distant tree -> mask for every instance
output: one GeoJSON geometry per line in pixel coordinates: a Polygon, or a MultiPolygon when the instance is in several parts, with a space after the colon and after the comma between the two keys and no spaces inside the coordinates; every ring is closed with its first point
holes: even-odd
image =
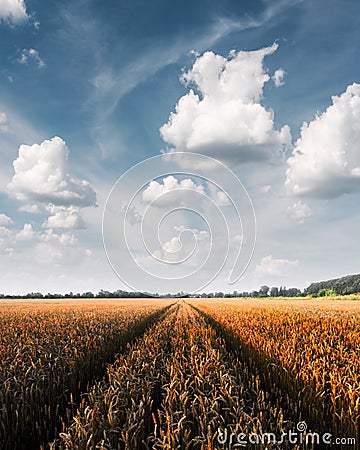
{"type": "Polygon", "coordinates": [[[320,297],[335,295],[336,295],[336,291],[332,289],[322,289],[318,292],[317,296],[320,297]]]}
{"type": "Polygon", "coordinates": [[[280,286],[279,291],[279,296],[286,296],[286,287],[284,286],[285,287],[280,286]]]}
{"type": "Polygon", "coordinates": [[[265,285],[261,286],[259,291],[260,295],[264,296],[268,296],[269,288],[270,290],[269,286],[265,285]]]}
{"type": "Polygon", "coordinates": [[[277,287],[271,287],[270,291],[270,295],[271,297],[275,297],[279,296],[279,288],[277,287]]]}
{"type": "Polygon", "coordinates": [[[290,288],[286,290],[286,294],[285,295],[289,297],[294,297],[301,293],[301,291],[297,288],[290,288]]]}

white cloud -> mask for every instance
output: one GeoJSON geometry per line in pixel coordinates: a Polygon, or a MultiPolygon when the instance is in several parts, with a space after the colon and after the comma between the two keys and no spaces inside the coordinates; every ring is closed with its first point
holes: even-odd
{"type": "Polygon", "coordinates": [[[228,58],[209,51],[196,59],[192,68],[181,77],[181,81],[187,86],[194,86],[198,93],[192,89],[178,101],[174,113],[170,114],[169,121],[160,128],[161,137],[175,150],[199,152],[236,164],[263,159],[268,159],[282,151],[283,145],[290,145],[291,137],[289,127],[285,126],[279,131],[274,129],[273,111],[264,107],[261,103],[264,84],[271,79],[263,66],[264,57],[275,52],[277,48],[277,43],[269,47],[254,51],[231,52],[228,58]]]}
{"type": "Polygon", "coordinates": [[[131,223],[129,224],[134,225],[141,222],[142,218],[142,214],[138,211],[134,205],[130,205],[126,202],[123,202],[120,209],[122,213],[126,213],[127,220],[131,223]]]}
{"type": "Polygon", "coordinates": [[[162,248],[154,251],[153,254],[156,258],[166,262],[178,262],[194,254],[194,259],[193,264],[199,263],[199,262],[208,249],[210,242],[210,236],[208,231],[195,228],[189,228],[182,226],[175,226],[174,229],[176,235],[171,237],[170,239],[162,244],[162,248]]]}
{"type": "Polygon", "coordinates": [[[7,116],[5,112],[0,112],[0,132],[4,133],[8,133],[10,131],[10,127],[7,116]]]}
{"type": "Polygon", "coordinates": [[[286,185],[293,194],[315,196],[328,198],[335,197],[347,192],[351,192],[360,188],[360,154],[359,150],[360,134],[360,84],[355,83],[348,86],[345,92],[339,96],[332,96],[332,104],[321,114],[317,115],[312,122],[303,124],[300,137],[296,143],[292,155],[288,160],[288,164],[286,185]]]}
{"type": "Polygon", "coordinates": [[[216,204],[219,206],[230,206],[231,204],[231,202],[228,196],[222,191],[218,191],[216,195],[216,204]]]}
{"type": "Polygon", "coordinates": [[[0,213],[0,226],[5,226],[13,223],[12,219],[5,214],[4,213],[0,213]]]}
{"type": "Polygon", "coordinates": [[[218,188],[218,186],[210,182],[212,181],[208,181],[207,183],[207,187],[209,191],[209,198],[211,198],[217,206],[221,206],[222,207],[227,206],[231,206],[232,204],[230,199],[226,192],[218,188]]]}
{"type": "Polygon", "coordinates": [[[26,203],[18,209],[23,212],[38,213],[43,209],[51,214],[42,226],[46,228],[84,228],[84,222],[80,213],[81,208],[92,206],[96,206],[96,192],[88,181],[74,178],[68,173],[68,164],[69,150],[64,141],[59,137],[55,137],[50,140],[45,140],[41,144],[25,145],[20,145],[18,157],[13,163],[15,173],[11,181],[8,185],[8,191],[17,199],[26,203]]]}
{"type": "MultiPolygon", "coordinates": [[[[74,257],[79,256],[80,250],[78,247],[78,242],[75,236],[71,233],[66,233],[58,234],[54,233],[50,230],[47,232],[38,234],[38,238],[34,250],[36,261],[42,263],[61,263],[65,262],[67,257],[74,257]]],[[[86,253],[86,251],[81,253],[86,253]]]]}
{"type": "Polygon", "coordinates": [[[0,226],[0,237],[3,238],[10,235],[12,231],[7,228],[3,226],[0,226]]]}
{"type": "Polygon", "coordinates": [[[242,234],[238,234],[234,236],[233,240],[234,244],[240,244],[244,243],[244,236],[242,234]]]}
{"type": "Polygon", "coordinates": [[[28,16],[26,10],[26,6],[24,0],[0,0],[0,19],[6,21],[10,23],[19,23],[24,21],[28,19],[28,16]]]}
{"type": "Polygon", "coordinates": [[[260,192],[264,193],[265,194],[269,194],[272,190],[272,189],[271,185],[264,185],[259,188],[260,192]]]}
{"type": "Polygon", "coordinates": [[[175,253],[179,251],[180,250],[182,246],[179,237],[172,237],[170,240],[170,241],[164,243],[163,245],[163,249],[167,252],[171,253],[175,253]]]}
{"type": "Polygon", "coordinates": [[[279,68],[281,69],[277,69],[272,77],[272,79],[276,87],[280,87],[280,86],[284,85],[284,78],[286,74],[286,73],[283,69],[279,68]]]}
{"type": "Polygon", "coordinates": [[[36,204],[25,204],[18,208],[18,211],[22,212],[26,212],[32,214],[36,214],[40,212],[40,209],[38,205],[36,204]]]}
{"type": "Polygon", "coordinates": [[[30,261],[33,265],[47,263],[54,263],[69,264],[69,261],[74,261],[82,257],[87,257],[91,255],[91,251],[81,248],[77,239],[71,232],[61,233],[56,233],[51,229],[41,232],[35,231],[31,223],[25,223],[21,230],[9,230],[8,228],[0,226],[0,248],[7,256],[11,257],[16,261],[30,261]]]}
{"type": "Polygon", "coordinates": [[[50,205],[46,208],[51,214],[42,226],[45,228],[54,228],[58,229],[62,228],[81,229],[85,228],[84,222],[81,216],[79,207],[69,206],[71,207],[58,206],[50,205]]]}
{"type": "Polygon", "coordinates": [[[5,249],[10,247],[11,246],[12,234],[13,234],[12,231],[7,228],[3,226],[0,226],[0,249],[5,250],[5,249]]]}
{"type": "Polygon", "coordinates": [[[270,254],[269,256],[263,257],[260,262],[255,269],[257,274],[263,276],[281,276],[285,275],[290,270],[298,266],[298,261],[294,259],[294,261],[286,259],[274,259],[270,254]]]}
{"type": "Polygon", "coordinates": [[[56,206],[76,206],[80,207],[93,206],[96,204],[96,194],[93,188],[88,181],[74,178],[69,175],[68,170],[68,162],[69,150],[64,141],[60,137],[55,137],[50,140],[45,140],[41,144],[25,145],[20,145],[18,158],[13,163],[15,173],[11,181],[8,186],[9,192],[14,195],[17,199],[31,204],[38,203],[47,205],[52,204],[56,206]]]}
{"type": "Polygon", "coordinates": [[[310,206],[305,203],[301,201],[297,201],[299,202],[296,202],[287,209],[287,213],[290,218],[300,223],[304,223],[304,221],[308,218],[312,216],[312,210],[310,206]]]}
{"type": "Polygon", "coordinates": [[[21,64],[27,64],[31,61],[35,62],[35,63],[39,68],[43,68],[46,64],[42,58],[40,57],[39,52],[35,49],[31,48],[29,49],[25,49],[25,47],[22,51],[18,61],[21,64]]]}
{"type": "Polygon", "coordinates": [[[16,234],[15,239],[17,241],[32,241],[36,235],[31,224],[25,223],[23,229],[19,232],[16,234]]]}
{"type": "MultiPolygon", "coordinates": [[[[175,191],[179,191],[179,194],[185,193],[186,195],[190,191],[204,193],[204,187],[200,185],[195,184],[191,179],[184,179],[179,182],[174,176],[170,175],[162,180],[162,184],[157,181],[151,181],[146,189],[142,192],[142,201],[146,203],[150,203],[154,201],[154,200],[158,200],[163,203],[167,201],[165,196],[163,201],[161,197],[165,194],[175,191]]],[[[170,200],[173,201],[173,196],[170,200]]]]}

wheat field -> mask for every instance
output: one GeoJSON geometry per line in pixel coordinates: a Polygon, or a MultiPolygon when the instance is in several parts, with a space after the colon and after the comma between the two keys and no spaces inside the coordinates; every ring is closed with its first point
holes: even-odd
{"type": "Polygon", "coordinates": [[[0,448],[4,450],[75,449],[228,449],[232,448],[273,449],[359,449],[360,399],[360,305],[358,296],[327,299],[186,299],[5,301],[0,303],[0,344],[1,354],[0,377],[0,448]]]}

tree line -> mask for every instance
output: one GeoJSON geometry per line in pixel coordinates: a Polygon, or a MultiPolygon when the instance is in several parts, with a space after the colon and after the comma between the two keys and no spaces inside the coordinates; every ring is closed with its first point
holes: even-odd
{"type": "MultiPolygon", "coordinates": [[[[190,297],[206,298],[227,298],[250,297],[256,298],[273,297],[301,297],[309,295],[316,297],[320,297],[330,295],[344,295],[358,293],[360,292],[360,274],[356,275],[350,275],[335,279],[313,283],[302,291],[297,288],[275,287],[270,287],[266,285],[261,286],[258,290],[239,292],[234,290],[231,294],[220,291],[192,295],[190,297]]],[[[179,292],[176,294],[163,294],[144,292],[131,292],[119,289],[114,291],[100,290],[97,294],[90,291],[79,293],[75,293],[71,292],[64,294],[32,292],[24,295],[16,295],[0,294],[0,298],[5,299],[13,299],[17,298],[26,299],[35,299],[88,298],[188,298],[190,294],[179,292]]]]}
{"type": "MultiPolygon", "coordinates": [[[[43,294],[40,292],[32,292],[22,295],[18,295],[0,294],[0,298],[5,299],[13,299],[17,298],[24,299],[49,299],[92,298],[186,298],[190,297],[190,294],[181,292],[174,294],[169,293],[163,294],[144,292],[132,292],[121,290],[112,291],[100,290],[97,294],[90,291],[79,293],[70,292],[65,294],[51,293],[43,294]]],[[[230,293],[226,293],[221,291],[198,294],[192,294],[191,297],[206,298],[222,298],[255,297],[264,297],[271,296],[275,297],[279,296],[290,297],[300,295],[301,291],[297,288],[273,287],[263,286],[258,290],[254,290],[250,292],[245,291],[243,292],[234,291],[230,293]]]]}
{"type": "Polygon", "coordinates": [[[342,277],[325,281],[318,282],[310,284],[308,288],[305,289],[306,294],[311,295],[321,295],[325,292],[331,291],[339,295],[344,295],[358,293],[360,292],[360,273],[355,275],[349,275],[342,277]]]}

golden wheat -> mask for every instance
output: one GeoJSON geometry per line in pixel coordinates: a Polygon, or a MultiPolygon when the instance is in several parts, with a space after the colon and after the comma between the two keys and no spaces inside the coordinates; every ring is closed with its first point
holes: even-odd
{"type": "MultiPolygon", "coordinates": [[[[107,379],[95,385],[81,405],[70,427],[52,445],[52,449],[76,449],[80,450],[101,449],[194,449],[205,450],[219,448],[228,448],[218,442],[219,430],[227,429],[229,434],[245,433],[247,437],[252,433],[263,434],[263,430],[280,434],[285,425],[283,412],[277,404],[266,399],[266,394],[260,386],[259,381],[237,357],[227,351],[225,343],[199,313],[182,302],[161,322],[157,323],[141,338],[136,341],[108,370],[107,379]]],[[[254,448],[261,449],[272,448],[265,443],[259,442],[254,448]]],[[[296,445],[295,449],[304,448],[296,445]]]]}
{"type": "MultiPolygon", "coordinates": [[[[326,304],[322,301],[264,300],[194,299],[173,304],[167,300],[90,302],[4,302],[0,311],[0,348],[2,352],[0,371],[0,448],[5,450],[46,448],[55,450],[182,449],[200,450],[242,448],[235,438],[241,435],[247,440],[247,448],[259,450],[280,448],[278,444],[265,440],[296,428],[297,422],[306,421],[310,430],[322,433],[329,432],[335,437],[355,437],[358,444],[336,445],[340,449],[357,449],[359,444],[360,370],[360,318],[358,302],[338,299],[326,304]],[[221,440],[225,431],[230,441],[221,440]]],[[[313,444],[283,442],[280,449],[309,450],[314,448],[313,444]]]]}
{"type": "Polygon", "coordinates": [[[151,321],[151,314],[159,309],[159,303],[141,303],[137,306],[125,302],[109,304],[97,302],[89,303],[64,302],[64,304],[21,303],[13,302],[11,306],[8,302],[0,311],[0,350],[1,354],[0,377],[0,449],[7,450],[39,448],[39,443],[46,443],[60,431],[61,423],[67,420],[66,415],[70,416],[73,403],[79,401],[79,394],[87,389],[87,385],[103,374],[107,363],[112,360],[124,344],[143,331],[151,321]]]}
{"type": "Polygon", "coordinates": [[[305,414],[314,426],[337,435],[355,437],[359,442],[360,410],[360,312],[358,304],[345,299],[345,306],[339,299],[325,302],[267,301],[262,301],[259,306],[253,302],[243,301],[222,303],[218,301],[195,302],[200,308],[211,316],[223,326],[225,333],[233,342],[233,346],[241,347],[251,360],[257,361],[257,366],[262,368],[262,375],[269,386],[277,377],[279,388],[292,395],[296,405],[296,415],[305,414]]]}

